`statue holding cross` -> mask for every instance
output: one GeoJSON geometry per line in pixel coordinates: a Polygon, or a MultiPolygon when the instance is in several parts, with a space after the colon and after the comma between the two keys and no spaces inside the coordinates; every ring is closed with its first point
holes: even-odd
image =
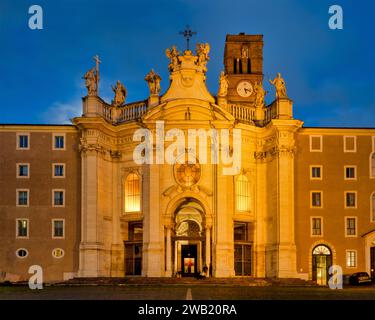
{"type": "Polygon", "coordinates": [[[96,62],[96,66],[91,69],[85,73],[85,75],[81,78],[85,79],[85,85],[87,89],[89,97],[90,96],[96,96],[98,95],[99,77],[99,63],[101,63],[98,56],[97,55],[93,58],[96,62]]]}

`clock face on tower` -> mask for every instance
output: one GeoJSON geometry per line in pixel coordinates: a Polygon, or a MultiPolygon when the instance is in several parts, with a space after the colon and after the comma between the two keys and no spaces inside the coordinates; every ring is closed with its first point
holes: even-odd
{"type": "Polygon", "coordinates": [[[241,81],[237,86],[237,93],[242,97],[249,97],[253,92],[253,88],[252,84],[248,81],[241,81]]]}

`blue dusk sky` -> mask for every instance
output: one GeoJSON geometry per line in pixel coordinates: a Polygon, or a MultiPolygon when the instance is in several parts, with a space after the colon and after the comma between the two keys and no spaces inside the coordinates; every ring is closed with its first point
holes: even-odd
{"type": "Polygon", "coordinates": [[[81,114],[81,97],[86,94],[82,74],[94,65],[93,56],[98,53],[102,60],[101,71],[100,96],[109,102],[113,96],[111,88],[119,78],[128,90],[127,102],[142,100],[148,97],[148,89],[144,77],[152,67],[161,77],[162,92],[167,89],[169,82],[165,49],[175,44],[181,50],[185,49],[185,40],[179,33],[188,23],[197,34],[192,40],[193,47],[198,42],[209,42],[211,47],[207,78],[208,88],[214,95],[217,91],[219,74],[223,67],[223,54],[226,34],[237,34],[241,32],[264,35],[264,85],[268,93],[267,103],[273,101],[274,93],[268,81],[280,71],[287,84],[288,95],[294,102],[294,116],[304,121],[306,126],[332,126],[375,127],[375,50],[374,31],[375,1],[269,0],[196,1],[190,0],[161,1],[69,0],[30,1],[18,0],[0,0],[0,123],[69,123],[69,119],[81,114]],[[28,8],[34,4],[41,5],[44,15],[43,30],[31,30],[28,26],[28,8]],[[336,4],[343,8],[344,30],[332,30],[328,27],[329,7],[336,4]]]}

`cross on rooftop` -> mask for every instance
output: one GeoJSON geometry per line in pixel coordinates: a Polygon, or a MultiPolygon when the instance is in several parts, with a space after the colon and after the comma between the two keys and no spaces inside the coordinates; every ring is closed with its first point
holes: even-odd
{"type": "Polygon", "coordinates": [[[187,43],[187,50],[189,50],[189,43],[190,39],[192,36],[197,34],[197,32],[194,32],[191,30],[189,25],[186,25],[186,29],[184,31],[180,31],[179,34],[183,35],[186,39],[187,43]]]}

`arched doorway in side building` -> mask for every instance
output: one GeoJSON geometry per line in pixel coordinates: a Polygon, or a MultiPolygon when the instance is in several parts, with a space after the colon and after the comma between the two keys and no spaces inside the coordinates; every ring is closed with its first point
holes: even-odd
{"type": "Polygon", "coordinates": [[[328,281],[329,277],[329,269],[332,264],[332,253],[330,248],[325,245],[317,245],[312,252],[312,276],[313,280],[317,282],[317,284],[322,285],[326,285],[328,281]]]}

